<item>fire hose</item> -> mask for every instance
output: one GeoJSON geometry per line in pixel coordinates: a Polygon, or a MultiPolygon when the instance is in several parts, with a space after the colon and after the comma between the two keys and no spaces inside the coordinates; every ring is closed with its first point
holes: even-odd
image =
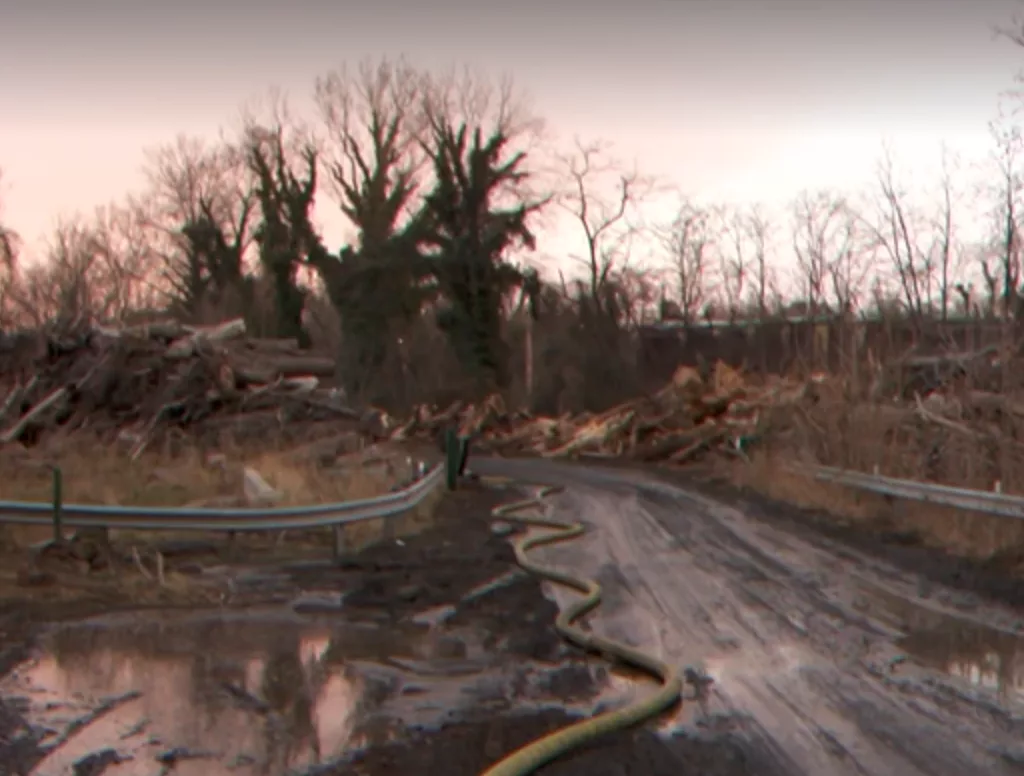
{"type": "Polygon", "coordinates": [[[524,516],[519,513],[529,509],[543,509],[543,499],[562,488],[544,485],[533,498],[502,505],[493,510],[492,517],[550,531],[524,535],[513,544],[517,562],[523,569],[543,579],[569,587],[583,594],[582,598],[573,602],[560,612],[555,622],[555,629],[563,639],[580,648],[612,662],[631,666],[660,680],[661,686],[657,692],[632,704],[581,721],[530,742],[487,769],[481,776],[526,776],[547,763],[601,736],[630,727],[660,714],[679,701],[682,694],[682,677],[676,668],[631,646],[581,630],[573,623],[600,605],[602,590],[597,582],[537,564],[528,558],[529,549],[570,540],[585,534],[586,527],[580,522],[565,523],[545,516],[524,516]]]}

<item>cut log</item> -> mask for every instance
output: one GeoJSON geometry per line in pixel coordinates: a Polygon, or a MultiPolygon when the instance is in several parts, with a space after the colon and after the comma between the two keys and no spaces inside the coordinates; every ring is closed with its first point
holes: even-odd
{"type": "Polygon", "coordinates": [[[280,378],[327,377],[333,377],[336,370],[335,360],[329,358],[310,356],[288,356],[280,355],[261,359],[257,362],[244,362],[236,355],[231,361],[235,373],[243,384],[255,385],[271,383],[280,378]]]}
{"type": "Polygon", "coordinates": [[[195,328],[189,335],[175,340],[168,347],[164,357],[170,359],[184,359],[195,355],[202,343],[221,343],[244,336],[246,329],[244,319],[238,318],[212,327],[195,328]]]}
{"type": "Polygon", "coordinates": [[[291,338],[254,338],[248,339],[241,343],[240,348],[249,351],[275,354],[279,353],[288,354],[296,354],[301,353],[300,345],[297,339],[291,338]]]}
{"type": "Polygon", "coordinates": [[[7,443],[18,440],[30,426],[42,420],[47,413],[58,408],[66,399],[68,392],[66,388],[62,387],[50,393],[50,394],[30,410],[8,430],[0,435],[0,442],[7,443]]]}

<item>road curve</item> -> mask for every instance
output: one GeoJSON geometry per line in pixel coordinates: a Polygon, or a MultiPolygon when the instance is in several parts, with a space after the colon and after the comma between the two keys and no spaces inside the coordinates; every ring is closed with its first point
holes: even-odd
{"type": "Polygon", "coordinates": [[[580,541],[537,551],[537,560],[568,566],[603,585],[605,600],[590,624],[595,631],[642,648],[680,666],[702,666],[714,680],[705,710],[690,702],[674,718],[661,721],[662,731],[747,738],[757,756],[757,773],[782,775],[960,776],[969,773],[1024,774],[1024,702],[1018,689],[987,690],[918,664],[898,643],[911,629],[948,628],[950,622],[1006,635],[1019,628],[1020,616],[949,591],[924,588],[913,576],[829,540],[758,521],[727,505],[658,480],[654,474],[540,461],[479,459],[471,467],[480,473],[566,487],[552,502],[555,515],[582,520],[592,529],[580,541]]]}

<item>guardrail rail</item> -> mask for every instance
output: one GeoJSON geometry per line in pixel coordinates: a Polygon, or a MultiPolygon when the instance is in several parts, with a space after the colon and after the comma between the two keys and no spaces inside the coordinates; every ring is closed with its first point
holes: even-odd
{"type": "Polygon", "coordinates": [[[1024,497],[1006,494],[997,491],[984,491],[894,478],[878,474],[870,474],[831,467],[813,465],[801,467],[793,465],[794,471],[812,475],[815,479],[882,495],[1015,519],[1024,519],[1024,497]]]}

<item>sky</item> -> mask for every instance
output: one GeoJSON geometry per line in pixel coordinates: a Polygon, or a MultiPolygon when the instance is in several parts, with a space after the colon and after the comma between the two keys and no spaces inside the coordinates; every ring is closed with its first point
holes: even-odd
{"type": "MultiPolygon", "coordinates": [[[[237,126],[240,104],[276,85],[291,94],[301,112],[316,77],[339,65],[382,55],[404,55],[415,65],[442,68],[463,62],[493,75],[510,73],[559,137],[601,138],[614,142],[617,156],[697,197],[782,204],[804,189],[857,187],[871,176],[884,139],[911,169],[935,170],[943,141],[969,159],[984,157],[990,145],[987,124],[1024,61],[1024,50],[994,36],[991,28],[1024,11],[1018,0],[652,0],[522,0],[518,2],[377,0],[373,2],[134,0],[9,0],[0,11],[0,164],[4,223],[20,232],[30,247],[47,234],[62,214],[86,213],[141,186],[142,151],[183,133],[215,136],[221,127],[237,126]]],[[[327,202],[317,211],[329,239],[338,239],[343,225],[327,202]]]]}

